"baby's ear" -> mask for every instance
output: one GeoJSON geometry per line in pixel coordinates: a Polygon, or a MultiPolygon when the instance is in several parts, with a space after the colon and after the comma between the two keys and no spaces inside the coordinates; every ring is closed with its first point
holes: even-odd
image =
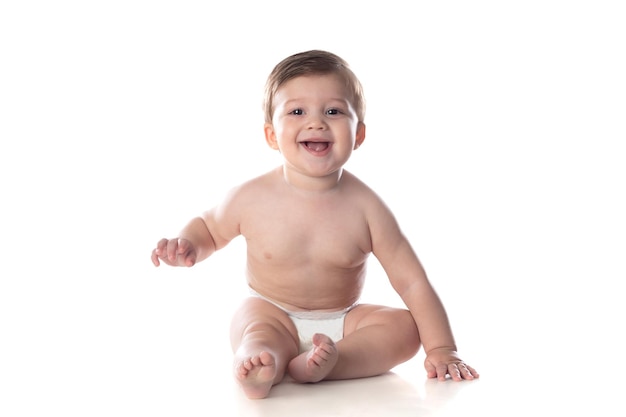
{"type": "Polygon", "coordinates": [[[264,127],[264,131],[265,137],[267,143],[271,148],[275,150],[279,150],[279,149],[276,137],[275,131],[272,124],[270,123],[265,123],[264,127]]]}
{"type": "Polygon", "coordinates": [[[365,139],[366,133],[366,127],[364,123],[363,122],[359,122],[357,126],[356,136],[355,141],[354,150],[358,149],[361,146],[365,139]]]}

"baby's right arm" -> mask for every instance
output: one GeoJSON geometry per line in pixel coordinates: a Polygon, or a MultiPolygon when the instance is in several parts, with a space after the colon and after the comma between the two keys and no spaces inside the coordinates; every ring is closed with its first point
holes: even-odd
{"type": "Polygon", "coordinates": [[[241,188],[237,187],[230,192],[222,203],[202,215],[191,220],[181,231],[178,237],[170,239],[164,238],[159,241],[155,249],[153,249],[151,258],[154,265],[159,266],[161,261],[170,266],[183,266],[190,267],[207,258],[215,252],[225,246],[236,236],[240,234],[241,201],[238,197],[241,188]]]}

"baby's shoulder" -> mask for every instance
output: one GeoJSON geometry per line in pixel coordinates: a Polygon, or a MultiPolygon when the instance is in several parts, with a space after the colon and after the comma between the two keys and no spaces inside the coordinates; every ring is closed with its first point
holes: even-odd
{"type": "Polygon", "coordinates": [[[354,175],[350,173],[346,173],[346,188],[349,196],[346,200],[351,201],[353,205],[360,207],[364,213],[366,217],[370,218],[377,217],[385,217],[394,216],[390,208],[384,200],[374,189],[354,175]]]}
{"type": "Polygon", "coordinates": [[[271,193],[271,189],[275,187],[275,179],[276,175],[274,170],[245,181],[231,188],[227,194],[227,200],[241,204],[246,204],[253,201],[258,201],[258,197],[264,197],[265,200],[271,193]]]}
{"type": "Polygon", "coordinates": [[[369,185],[350,172],[344,171],[343,179],[345,180],[345,186],[346,192],[351,194],[353,198],[363,199],[364,202],[368,202],[372,204],[378,204],[382,203],[382,200],[378,193],[372,189],[369,185]]]}

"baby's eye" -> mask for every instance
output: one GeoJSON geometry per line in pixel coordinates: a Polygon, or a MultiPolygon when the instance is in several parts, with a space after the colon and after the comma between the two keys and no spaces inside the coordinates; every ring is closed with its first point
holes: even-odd
{"type": "Polygon", "coordinates": [[[325,112],[329,115],[337,115],[342,113],[341,110],[334,108],[330,108],[332,109],[329,109],[325,112]]]}
{"type": "Polygon", "coordinates": [[[295,109],[291,111],[290,110],[289,114],[298,115],[302,115],[304,114],[302,109],[295,109]]]}

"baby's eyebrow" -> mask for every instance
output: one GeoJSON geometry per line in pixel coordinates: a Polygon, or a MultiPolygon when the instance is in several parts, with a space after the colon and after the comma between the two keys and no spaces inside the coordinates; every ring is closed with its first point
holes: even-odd
{"type": "Polygon", "coordinates": [[[290,99],[280,103],[280,104],[285,107],[287,107],[298,106],[302,104],[304,100],[302,99],[290,99]]]}
{"type": "Polygon", "coordinates": [[[332,102],[341,102],[342,104],[346,104],[350,103],[350,100],[342,97],[343,98],[332,98],[327,101],[332,102]]]}

